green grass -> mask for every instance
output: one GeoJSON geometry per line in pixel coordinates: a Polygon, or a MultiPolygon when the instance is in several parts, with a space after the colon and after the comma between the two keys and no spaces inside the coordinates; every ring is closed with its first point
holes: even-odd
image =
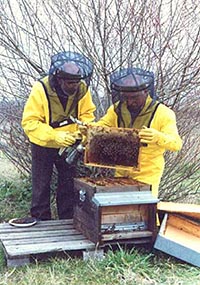
{"type": "Polygon", "coordinates": [[[157,284],[170,285],[199,285],[200,276],[200,272],[198,268],[180,262],[174,259],[161,254],[146,253],[142,250],[134,249],[127,251],[120,248],[116,251],[108,251],[105,257],[102,261],[95,261],[93,260],[86,262],[78,258],[71,258],[66,255],[66,258],[54,258],[44,262],[37,262],[34,264],[18,268],[7,269],[3,267],[0,274],[0,285],[6,285],[64,285],[68,284],[81,285],[112,285],[110,284],[121,285],[153,285],[157,284]]]}
{"type": "Polygon", "coordinates": [[[4,222],[7,221],[12,218],[22,216],[26,216],[29,212],[30,203],[31,197],[31,190],[30,183],[26,180],[22,180],[18,181],[0,181],[0,222],[4,222]]]}

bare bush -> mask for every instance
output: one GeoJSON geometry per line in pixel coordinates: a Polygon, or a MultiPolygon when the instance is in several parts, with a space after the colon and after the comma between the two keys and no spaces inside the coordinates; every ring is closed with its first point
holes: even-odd
{"type": "Polygon", "coordinates": [[[26,173],[30,173],[30,162],[29,143],[21,128],[21,118],[23,107],[29,93],[33,81],[48,71],[51,55],[62,50],[76,50],[91,58],[94,63],[94,74],[91,88],[94,101],[97,107],[97,118],[103,115],[111,102],[111,98],[108,81],[110,73],[120,66],[135,66],[150,70],[155,73],[155,84],[156,92],[160,100],[176,111],[178,126],[184,141],[183,149],[178,154],[166,153],[166,167],[159,195],[164,199],[173,200],[180,200],[199,192],[199,173],[200,169],[199,148],[199,102],[200,60],[200,29],[199,25],[200,17],[198,0],[179,0],[175,1],[129,0],[63,0],[59,1],[53,0],[0,0],[1,7],[0,16],[0,51],[0,131],[1,135],[0,148],[18,169],[26,173]]]}

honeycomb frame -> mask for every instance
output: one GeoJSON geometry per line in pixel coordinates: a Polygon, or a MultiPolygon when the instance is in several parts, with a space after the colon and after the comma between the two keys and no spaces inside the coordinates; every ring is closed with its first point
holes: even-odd
{"type": "Polygon", "coordinates": [[[139,161],[140,151],[140,147],[139,130],[137,129],[119,128],[99,126],[89,126],[87,130],[87,143],[85,148],[84,161],[85,165],[99,167],[139,171],[140,169],[139,161]]]}

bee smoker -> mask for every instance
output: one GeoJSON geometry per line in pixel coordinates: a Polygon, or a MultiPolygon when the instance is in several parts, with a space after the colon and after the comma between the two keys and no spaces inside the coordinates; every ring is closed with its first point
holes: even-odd
{"type": "Polygon", "coordinates": [[[75,143],[71,146],[66,148],[60,148],[59,153],[59,155],[65,159],[65,161],[68,165],[72,165],[76,164],[76,163],[80,157],[84,150],[84,148],[82,144],[81,143],[81,139],[77,139],[75,143]]]}

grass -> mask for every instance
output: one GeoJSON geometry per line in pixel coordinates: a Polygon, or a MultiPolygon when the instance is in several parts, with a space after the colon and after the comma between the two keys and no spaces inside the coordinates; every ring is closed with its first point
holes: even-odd
{"type": "Polygon", "coordinates": [[[199,285],[200,275],[199,269],[171,258],[164,255],[149,253],[143,250],[133,249],[130,251],[126,251],[120,248],[114,252],[112,250],[108,251],[105,257],[102,261],[96,261],[92,260],[85,262],[78,258],[71,258],[66,255],[66,258],[54,258],[44,262],[37,262],[34,264],[18,268],[10,269],[2,268],[0,274],[0,285],[62,285],[70,284],[77,285],[112,285],[110,284],[121,285],[155,285],[159,284],[168,285],[191,285],[189,284],[199,285]]]}
{"type": "Polygon", "coordinates": [[[30,182],[25,179],[26,180],[14,181],[1,181],[0,179],[0,222],[6,222],[10,219],[16,217],[22,216],[26,216],[28,214],[30,205],[31,195],[31,191],[30,182]]]}
{"type": "MultiPolygon", "coordinates": [[[[61,256],[56,256],[41,260],[36,260],[29,265],[16,268],[7,268],[5,262],[3,248],[0,249],[0,285],[64,285],[68,284],[77,285],[109,285],[113,284],[118,285],[188,285],[200,285],[200,270],[196,267],[181,261],[156,250],[151,251],[144,248],[126,248],[118,247],[114,250],[109,249],[105,254],[105,258],[100,261],[94,260],[84,261],[79,257],[73,257],[66,253],[61,256]]],[[[20,176],[16,179],[7,179],[0,177],[0,222],[8,221],[11,217],[26,215],[29,210],[31,191],[30,182],[20,176]]]]}

